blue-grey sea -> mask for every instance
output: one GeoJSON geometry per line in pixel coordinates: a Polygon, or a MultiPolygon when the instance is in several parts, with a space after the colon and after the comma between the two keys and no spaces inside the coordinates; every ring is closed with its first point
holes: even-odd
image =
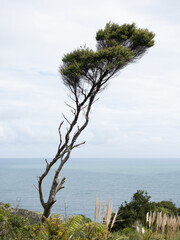
{"type": "MultiPolygon", "coordinates": [[[[87,217],[93,218],[95,202],[96,197],[103,202],[106,206],[109,198],[113,205],[113,210],[116,211],[121,204],[125,201],[129,202],[133,194],[138,190],[146,190],[151,197],[151,201],[171,200],[175,203],[177,207],[180,207],[180,159],[127,159],[123,158],[119,159],[105,159],[75,158],[69,160],[62,171],[61,176],[66,178],[65,188],[60,191],[57,195],[57,201],[52,209],[54,213],[58,213],[64,215],[68,215],[83,214],[87,217]]],[[[41,175],[46,166],[44,159],[35,158],[31,159],[4,159],[0,159],[0,202],[9,203],[14,207],[25,208],[34,211],[38,211],[43,212],[39,200],[38,192],[34,186],[37,185],[37,176],[41,175]]],[[[54,168],[42,187],[46,198],[49,190],[51,178],[56,169],[54,168]]]]}

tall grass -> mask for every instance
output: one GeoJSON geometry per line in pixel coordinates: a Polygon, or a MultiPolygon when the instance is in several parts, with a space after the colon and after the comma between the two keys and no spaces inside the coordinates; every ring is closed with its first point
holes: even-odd
{"type": "Polygon", "coordinates": [[[106,240],[108,237],[108,229],[110,229],[110,231],[113,226],[115,222],[117,216],[118,210],[115,214],[113,218],[112,222],[111,222],[112,216],[113,205],[111,204],[110,200],[108,200],[107,209],[104,204],[102,211],[101,208],[102,204],[101,200],[98,207],[98,200],[96,197],[95,204],[95,211],[94,216],[95,222],[103,224],[106,226],[106,230],[104,238],[106,240]],[[109,224],[111,223],[111,225],[109,224]]]}
{"type": "MultiPolygon", "coordinates": [[[[95,206],[94,221],[98,223],[104,223],[106,226],[107,227],[109,226],[111,221],[112,215],[113,206],[110,201],[111,200],[108,200],[107,209],[104,204],[102,211],[101,208],[102,204],[101,200],[98,207],[98,199],[96,198],[95,202],[95,206]]],[[[112,228],[115,222],[117,215],[117,211],[112,221],[110,229],[111,228],[112,228]]]]}
{"type": "Polygon", "coordinates": [[[160,232],[164,233],[168,231],[172,231],[175,232],[180,230],[180,216],[175,216],[164,214],[161,213],[163,212],[150,212],[150,213],[148,212],[146,216],[147,227],[148,225],[149,229],[157,231],[155,232],[160,232]]]}

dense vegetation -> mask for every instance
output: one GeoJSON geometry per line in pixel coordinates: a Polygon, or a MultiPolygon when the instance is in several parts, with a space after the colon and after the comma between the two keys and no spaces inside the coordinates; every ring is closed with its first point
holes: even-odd
{"type": "Polygon", "coordinates": [[[117,216],[116,221],[112,229],[112,231],[117,231],[122,230],[127,227],[132,227],[134,223],[138,221],[144,226],[146,226],[146,214],[149,212],[162,212],[163,214],[167,213],[166,214],[175,216],[179,215],[180,211],[180,209],[175,206],[175,204],[170,201],[153,202],[149,202],[151,197],[146,192],[139,190],[133,195],[133,196],[131,201],[129,203],[125,202],[120,206],[118,212],[117,216]]]}
{"type": "Polygon", "coordinates": [[[81,215],[75,216],[70,216],[66,219],[63,219],[63,216],[57,215],[52,216],[43,223],[40,220],[38,213],[36,219],[28,214],[29,219],[26,219],[18,215],[22,211],[17,211],[13,212],[9,204],[1,205],[0,210],[0,239],[7,240],[25,239],[40,240],[53,240],[58,239],[71,240],[104,240],[108,239],[121,240],[171,240],[180,240],[180,222],[177,221],[180,218],[171,217],[179,215],[179,210],[171,201],[154,202],[150,202],[150,197],[145,191],[137,191],[133,196],[129,203],[126,202],[120,206],[113,228],[110,230],[111,222],[108,228],[104,221],[100,223],[95,222],[81,215]],[[176,220],[177,226],[173,226],[174,222],[169,223],[170,225],[165,227],[165,231],[162,231],[162,225],[157,226],[157,222],[158,216],[165,216],[168,215],[170,220],[176,220]],[[154,227],[149,228],[150,224],[146,222],[147,213],[151,211],[157,211],[157,214],[153,214],[154,218],[154,227]]]}

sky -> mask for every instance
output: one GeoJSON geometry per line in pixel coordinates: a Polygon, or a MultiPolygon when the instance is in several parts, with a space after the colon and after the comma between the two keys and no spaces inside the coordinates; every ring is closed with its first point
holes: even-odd
{"type": "Polygon", "coordinates": [[[63,55],[85,45],[95,50],[96,44],[95,36],[98,30],[104,28],[108,21],[120,24],[135,22],[138,28],[146,28],[156,34],[154,47],[150,48],[147,53],[137,62],[127,66],[114,78],[110,81],[107,89],[99,95],[99,99],[93,106],[90,118],[90,123],[77,142],[86,140],[86,144],[72,151],[72,157],[131,158],[180,158],[180,40],[180,2],[176,0],[93,0],[89,1],[81,0],[68,0],[64,1],[56,0],[33,0],[29,1],[19,0],[0,0],[1,5],[0,12],[0,158],[39,157],[45,158],[52,157],[56,154],[57,148],[59,142],[58,127],[63,118],[62,113],[71,118],[70,112],[65,102],[70,103],[69,92],[63,84],[58,70],[62,62],[63,55]]]}

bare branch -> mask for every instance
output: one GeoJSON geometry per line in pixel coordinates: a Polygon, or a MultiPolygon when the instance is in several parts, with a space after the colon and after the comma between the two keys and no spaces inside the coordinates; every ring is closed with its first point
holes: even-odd
{"type": "Polygon", "coordinates": [[[39,190],[35,184],[33,184],[33,185],[38,192],[39,192],[39,190]]]}
{"type": "Polygon", "coordinates": [[[76,109],[67,103],[65,102],[66,105],[70,108],[71,108],[73,113],[75,114],[76,113],[76,109]]]}
{"type": "Polygon", "coordinates": [[[63,117],[67,122],[70,126],[71,125],[70,121],[66,118],[64,114],[62,112],[63,117]]]}
{"type": "Polygon", "coordinates": [[[61,181],[61,182],[58,187],[57,190],[57,192],[65,187],[64,186],[63,184],[65,183],[66,178],[64,177],[61,181]]]}
{"type": "Polygon", "coordinates": [[[74,102],[76,102],[76,100],[70,95],[67,96],[74,102]]]}
{"type": "Polygon", "coordinates": [[[47,169],[49,167],[49,163],[47,159],[45,159],[47,165],[47,169]]]}
{"type": "Polygon", "coordinates": [[[99,100],[99,98],[98,98],[94,100],[93,103],[93,104],[99,100]]]}
{"type": "Polygon", "coordinates": [[[85,106],[80,109],[83,110],[86,108],[87,108],[88,105],[85,105],[85,106]]]}
{"type": "Polygon", "coordinates": [[[81,145],[85,144],[87,142],[85,141],[83,142],[75,145],[70,149],[73,149],[80,146],[81,145]]]}
{"type": "Polygon", "coordinates": [[[58,150],[61,146],[62,142],[62,137],[61,133],[60,129],[61,131],[61,126],[62,126],[64,122],[63,120],[59,126],[58,130],[60,139],[60,144],[59,142],[58,150]]]}

